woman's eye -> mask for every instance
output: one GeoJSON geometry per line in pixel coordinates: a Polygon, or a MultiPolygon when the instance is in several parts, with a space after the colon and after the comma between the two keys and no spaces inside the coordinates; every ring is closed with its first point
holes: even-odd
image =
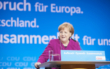
{"type": "Polygon", "coordinates": [[[61,31],[60,33],[62,33],[61,31]]]}

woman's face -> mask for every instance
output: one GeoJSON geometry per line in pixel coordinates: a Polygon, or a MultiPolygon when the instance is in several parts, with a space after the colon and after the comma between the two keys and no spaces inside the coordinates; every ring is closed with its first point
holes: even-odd
{"type": "Polygon", "coordinates": [[[62,41],[63,42],[67,42],[71,36],[71,33],[70,33],[68,28],[63,28],[65,29],[60,30],[59,34],[61,42],[62,41]]]}

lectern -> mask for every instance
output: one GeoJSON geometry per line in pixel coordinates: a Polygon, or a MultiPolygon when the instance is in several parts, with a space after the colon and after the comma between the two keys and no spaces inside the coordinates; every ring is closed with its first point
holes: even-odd
{"type": "Polygon", "coordinates": [[[102,66],[110,64],[110,61],[48,61],[50,62],[46,62],[39,65],[39,67],[44,67],[45,69],[49,69],[47,68],[52,69],[50,68],[57,67],[55,68],[60,67],[62,69],[94,69],[99,67],[102,66]]]}

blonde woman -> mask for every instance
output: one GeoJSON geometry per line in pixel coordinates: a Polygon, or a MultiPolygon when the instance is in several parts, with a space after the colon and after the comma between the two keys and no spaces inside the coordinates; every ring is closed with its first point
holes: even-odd
{"type": "MultiPolygon", "coordinates": [[[[72,25],[69,23],[66,22],[62,24],[58,27],[59,33],[59,39],[54,39],[50,40],[49,44],[48,45],[45,49],[41,56],[40,56],[38,60],[35,64],[36,69],[37,68],[39,64],[46,62],[49,58],[49,50],[53,50],[53,52],[61,55],[60,51],[63,50],[81,50],[78,42],[72,39],[71,38],[71,37],[74,33],[74,29],[72,25]]],[[[59,58],[54,58],[54,60],[57,60],[59,58]]],[[[60,55],[60,59],[61,61],[61,57],[60,55]]]]}

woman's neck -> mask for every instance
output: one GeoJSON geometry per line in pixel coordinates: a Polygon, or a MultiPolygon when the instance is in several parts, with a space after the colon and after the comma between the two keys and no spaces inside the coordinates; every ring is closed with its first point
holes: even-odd
{"type": "Polygon", "coordinates": [[[61,41],[64,46],[67,46],[69,42],[69,40],[64,42],[62,41],[61,41]]]}

